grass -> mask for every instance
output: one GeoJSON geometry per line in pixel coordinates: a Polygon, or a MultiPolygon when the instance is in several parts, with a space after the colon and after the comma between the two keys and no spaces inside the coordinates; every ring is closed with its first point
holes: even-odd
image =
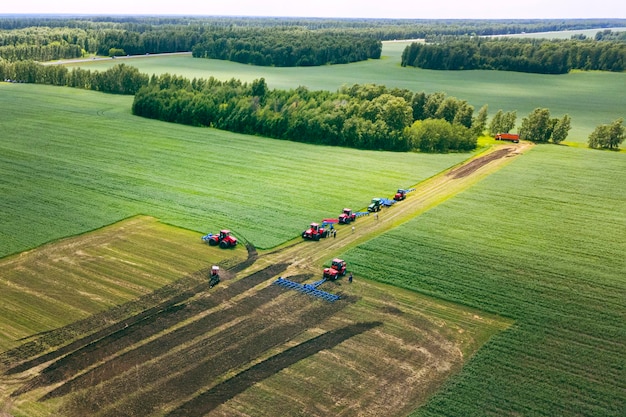
{"type": "Polygon", "coordinates": [[[392,196],[398,187],[407,187],[467,158],[467,154],[429,155],[359,151],[344,148],[315,146],[234,134],[216,130],[175,125],[131,116],[130,109],[131,98],[65,88],[1,83],[0,88],[0,111],[3,116],[3,134],[0,140],[0,193],[3,197],[0,203],[0,257],[34,247],[52,240],[85,232],[136,214],[148,214],[165,222],[201,232],[230,228],[237,237],[246,239],[261,248],[269,248],[298,236],[310,222],[338,215],[345,205],[358,209],[365,207],[375,194],[392,196]]]}
{"type": "MultiPolygon", "coordinates": [[[[407,42],[384,42],[383,59],[350,64],[305,68],[289,68],[259,67],[218,60],[193,59],[190,55],[166,56],[162,57],[154,56],[124,59],[124,63],[135,66],[143,73],[152,74],[172,73],[188,77],[228,79],[235,78],[250,82],[264,76],[270,88],[289,89],[302,85],[314,90],[321,89],[335,91],[341,86],[359,83],[372,83],[430,93],[440,91],[467,101],[477,109],[488,103],[491,116],[499,109],[518,112],[518,126],[522,118],[538,107],[549,109],[553,118],[568,114],[572,117],[572,127],[568,139],[572,142],[586,143],[589,135],[598,125],[605,124],[625,115],[626,101],[626,73],[588,72],[574,72],[562,75],[549,75],[494,71],[439,71],[400,67],[400,57],[407,42]]],[[[120,62],[113,60],[103,60],[70,65],[91,69],[104,70],[120,62]]]]}
{"type": "Polygon", "coordinates": [[[525,156],[478,184],[469,192],[463,193],[407,224],[346,253],[345,258],[357,272],[374,279],[512,318],[517,322],[511,329],[496,336],[425,407],[414,414],[419,416],[452,415],[578,415],[611,416],[621,414],[626,406],[623,353],[626,349],[625,301],[626,297],[625,261],[626,195],[619,173],[626,170],[626,161],[622,154],[541,145],[525,156]]]}
{"type": "Polygon", "coordinates": [[[165,225],[147,217],[136,217],[82,236],[70,238],[12,257],[7,257],[0,261],[0,291],[3,295],[3,302],[0,306],[2,325],[0,333],[0,352],[13,348],[25,338],[37,333],[55,329],[129,301],[151,293],[156,289],[202,269],[207,269],[213,263],[223,263],[229,258],[245,259],[245,249],[239,248],[234,251],[223,251],[203,244],[198,233],[165,225]]]}

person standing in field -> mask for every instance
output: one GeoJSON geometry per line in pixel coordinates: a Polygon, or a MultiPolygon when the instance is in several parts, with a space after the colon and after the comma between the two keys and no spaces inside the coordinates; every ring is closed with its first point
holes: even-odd
{"type": "Polygon", "coordinates": [[[349,284],[350,283],[352,283],[353,279],[353,275],[351,272],[348,279],[349,284]]]}

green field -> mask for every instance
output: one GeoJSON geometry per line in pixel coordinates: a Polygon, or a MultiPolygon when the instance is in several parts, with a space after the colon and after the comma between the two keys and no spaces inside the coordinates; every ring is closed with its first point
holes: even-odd
{"type": "Polygon", "coordinates": [[[626,233],[626,191],[620,173],[626,172],[625,155],[560,147],[542,146],[478,184],[469,192],[463,193],[405,225],[348,252],[345,257],[357,272],[377,280],[408,288],[515,319],[513,328],[495,337],[418,415],[565,415],[618,416],[626,409],[624,354],[626,350],[626,233]]]}
{"type": "Polygon", "coordinates": [[[132,98],[67,88],[0,83],[0,111],[3,116],[2,133],[0,140],[0,193],[2,197],[0,204],[0,257],[34,247],[52,240],[85,232],[137,214],[148,214],[166,222],[202,232],[215,232],[222,228],[230,228],[238,237],[247,239],[260,248],[269,248],[299,236],[309,223],[338,215],[346,205],[357,210],[364,208],[374,195],[391,196],[398,187],[408,187],[470,156],[466,154],[434,155],[362,151],[333,147],[323,147],[233,134],[216,130],[175,125],[132,116],[129,111],[132,98]]]}
{"type": "Polygon", "coordinates": [[[488,103],[491,116],[499,109],[518,112],[518,123],[536,107],[549,108],[553,117],[569,114],[572,119],[572,128],[568,138],[569,142],[586,143],[589,135],[597,125],[609,123],[620,117],[626,117],[626,73],[586,72],[574,72],[563,75],[549,75],[494,71],[438,71],[400,67],[400,56],[407,42],[384,42],[383,59],[343,65],[303,68],[289,68],[259,67],[218,60],[195,59],[188,55],[158,57],[154,56],[115,60],[111,59],[75,64],[86,69],[104,70],[122,62],[135,66],[143,73],[153,74],[167,73],[199,78],[238,79],[250,81],[264,76],[270,88],[289,89],[302,85],[314,90],[337,90],[340,86],[361,83],[373,83],[419,91],[431,92],[444,91],[449,95],[466,100],[477,109],[488,103]]]}

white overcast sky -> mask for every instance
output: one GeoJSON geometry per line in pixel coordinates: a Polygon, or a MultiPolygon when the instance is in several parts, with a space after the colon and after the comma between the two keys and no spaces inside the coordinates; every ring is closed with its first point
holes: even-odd
{"type": "Polygon", "coordinates": [[[232,16],[269,16],[334,17],[396,18],[453,18],[457,19],[494,18],[512,19],[537,18],[626,18],[626,0],[441,0],[310,0],[166,0],[3,0],[0,6],[0,14],[29,13],[130,15],[209,15],[232,16]]]}

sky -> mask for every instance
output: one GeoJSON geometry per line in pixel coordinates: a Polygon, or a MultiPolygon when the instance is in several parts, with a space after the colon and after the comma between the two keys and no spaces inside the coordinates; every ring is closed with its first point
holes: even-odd
{"type": "Polygon", "coordinates": [[[256,16],[330,17],[347,18],[395,18],[418,19],[450,18],[455,19],[515,19],[538,18],[548,19],[573,18],[626,18],[626,1],[622,0],[430,0],[315,0],[309,1],[287,0],[172,0],[168,1],[152,0],[106,0],[102,1],[78,0],[4,0],[0,6],[0,14],[43,14],[167,15],[256,16]]]}

